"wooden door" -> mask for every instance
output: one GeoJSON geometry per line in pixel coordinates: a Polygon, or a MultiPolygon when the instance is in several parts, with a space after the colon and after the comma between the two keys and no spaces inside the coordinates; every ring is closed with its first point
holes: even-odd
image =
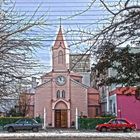
{"type": "Polygon", "coordinates": [[[57,128],[61,127],[61,110],[55,110],[55,127],[57,127],[57,128]]]}
{"type": "Polygon", "coordinates": [[[55,110],[55,127],[58,128],[66,128],[67,126],[67,110],[55,110]]]}
{"type": "Polygon", "coordinates": [[[67,110],[61,110],[61,127],[66,128],[67,126],[67,110]]]}

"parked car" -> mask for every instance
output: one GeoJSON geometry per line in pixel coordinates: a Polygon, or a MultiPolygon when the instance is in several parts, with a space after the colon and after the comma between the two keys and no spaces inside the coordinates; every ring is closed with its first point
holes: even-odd
{"type": "Polygon", "coordinates": [[[28,118],[22,118],[24,119],[19,119],[19,120],[12,124],[8,124],[3,127],[3,129],[9,132],[14,132],[18,130],[32,130],[34,132],[38,132],[40,128],[41,129],[42,128],[42,124],[39,124],[36,120],[28,118]]]}
{"type": "Polygon", "coordinates": [[[127,119],[117,118],[116,119],[112,119],[107,123],[97,125],[96,128],[97,131],[105,132],[110,131],[117,131],[120,130],[118,131],[131,132],[132,130],[136,130],[136,124],[132,123],[130,123],[127,119]]]}

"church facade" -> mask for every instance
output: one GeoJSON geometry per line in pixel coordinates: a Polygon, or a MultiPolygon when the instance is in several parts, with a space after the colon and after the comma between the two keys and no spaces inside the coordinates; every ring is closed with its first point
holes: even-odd
{"type": "Polygon", "coordinates": [[[35,88],[34,112],[34,116],[36,117],[40,115],[43,119],[44,107],[46,110],[46,126],[48,126],[60,128],[68,128],[72,126],[74,124],[75,120],[75,115],[76,107],[78,110],[78,115],[82,117],[82,116],[87,117],[94,117],[100,114],[99,95],[98,91],[83,84],[82,81],[82,77],[80,74],[73,72],[69,70],[69,65],[70,61],[69,59],[70,51],[66,42],[63,35],[62,28],[60,27],[54,44],[52,48],[52,71],[47,73],[41,77],[42,81],[42,83],[35,88]]]}

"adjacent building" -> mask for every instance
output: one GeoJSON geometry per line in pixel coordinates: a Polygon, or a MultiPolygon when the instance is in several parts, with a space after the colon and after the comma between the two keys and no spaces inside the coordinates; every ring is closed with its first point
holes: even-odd
{"type": "MultiPolygon", "coordinates": [[[[117,75],[117,71],[116,70],[112,68],[108,68],[108,69],[103,68],[104,71],[101,73],[94,67],[92,68],[91,69],[91,86],[99,90],[100,96],[101,112],[103,114],[109,114],[107,113],[111,114],[112,113],[110,109],[111,108],[111,104],[112,100],[109,95],[109,93],[118,88],[119,87],[123,87],[121,86],[123,85],[119,84],[114,83],[108,86],[102,83],[104,82],[101,82],[107,79],[105,78],[111,77],[115,77],[117,75]]],[[[130,52],[133,53],[131,52],[135,53],[139,53],[140,51],[139,47],[131,47],[130,52]]],[[[138,84],[134,86],[139,86],[140,84],[140,83],[136,83],[138,84]]],[[[117,48],[119,50],[123,48],[117,48]]],[[[102,59],[101,61],[103,61],[102,59]]]]}
{"type": "Polygon", "coordinates": [[[135,96],[136,94],[136,88],[134,87],[119,87],[121,88],[116,88],[116,89],[111,91],[110,94],[110,112],[116,116],[120,118],[126,118],[137,125],[137,129],[140,129],[140,114],[138,110],[139,110],[140,106],[140,100],[137,100],[135,96]]]}
{"type": "Polygon", "coordinates": [[[91,64],[90,61],[91,63],[90,57],[91,59],[91,55],[89,54],[70,54],[70,70],[76,72],[89,72],[91,68],[91,64]]]}
{"type": "Polygon", "coordinates": [[[82,76],[82,83],[88,86],[92,85],[91,84],[91,78],[90,80],[91,72],[91,55],[89,54],[70,54],[70,71],[77,72],[82,76]]]}

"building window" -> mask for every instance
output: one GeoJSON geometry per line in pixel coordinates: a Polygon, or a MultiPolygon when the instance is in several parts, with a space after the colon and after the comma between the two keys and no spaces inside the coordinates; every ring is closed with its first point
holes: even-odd
{"type": "Polygon", "coordinates": [[[65,98],[65,91],[63,89],[62,94],[62,96],[60,97],[65,98]]]}
{"type": "Polygon", "coordinates": [[[58,64],[63,64],[63,52],[60,50],[58,54],[58,64]]]}
{"type": "Polygon", "coordinates": [[[110,100],[109,103],[109,109],[111,113],[113,112],[112,107],[112,100],[110,100]]]}
{"type": "Polygon", "coordinates": [[[115,102],[113,105],[113,112],[115,115],[116,111],[115,102]]]}
{"type": "Polygon", "coordinates": [[[60,90],[58,90],[57,93],[57,98],[60,98],[60,90]]]}
{"type": "Polygon", "coordinates": [[[60,90],[58,90],[57,92],[57,96],[56,94],[57,98],[65,98],[65,93],[64,89],[61,93],[60,90]]]}

